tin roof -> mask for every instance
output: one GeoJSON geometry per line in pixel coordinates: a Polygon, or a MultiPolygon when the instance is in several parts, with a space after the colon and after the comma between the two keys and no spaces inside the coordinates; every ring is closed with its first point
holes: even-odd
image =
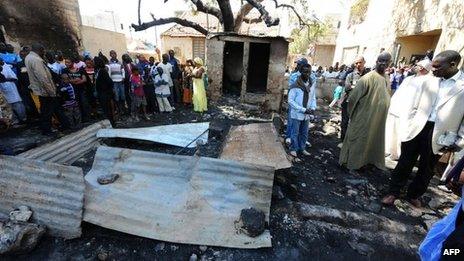
{"type": "Polygon", "coordinates": [[[84,220],[97,225],[127,233],[154,239],[180,243],[241,248],[271,247],[271,236],[268,230],[259,236],[252,238],[242,233],[234,226],[239,217],[242,209],[253,207],[264,212],[267,222],[269,218],[274,172],[272,167],[247,164],[231,161],[200,157],[182,156],[101,146],[97,151],[92,169],[85,177],[87,188],[86,192],[84,220]],[[97,182],[98,176],[106,174],[116,174],[120,176],[113,184],[101,185],[97,182]]]}
{"type": "Polygon", "coordinates": [[[45,225],[52,235],[59,236],[66,238],[73,238],[80,237],[81,233],[81,225],[85,187],[82,169],[71,166],[66,166],[47,162],[16,157],[0,156],[0,213],[6,215],[15,208],[22,205],[28,206],[33,211],[32,220],[37,223],[45,225]]]}
{"type": "Polygon", "coordinates": [[[109,128],[111,129],[102,129],[97,132],[97,137],[104,138],[123,138],[156,142],[175,146],[192,148],[196,147],[196,142],[192,142],[197,138],[204,143],[207,143],[208,137],[209,122],[203,122],[201,123],[194,123],[178,124],[139,128],[117,129],[109,128]]]}
{"type": "Polygon", "coordinates": [[[42,160],[50,162],[65,164],[71,164],[99,145],[98,139],[96,135],[98,130],[105,128],[111,128],[111,124],[108,120],[104,120],[91,125],[76,132],[49,143],[43,145],[25,152],[18,155],[18,157],[22,157],[32,159],[42,160]]]}

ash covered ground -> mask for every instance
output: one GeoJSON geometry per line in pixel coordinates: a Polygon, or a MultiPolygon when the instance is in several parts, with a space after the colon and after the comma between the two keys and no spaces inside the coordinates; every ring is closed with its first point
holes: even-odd
{"type": "MultiPolygon", "coordinates": [[[[346,171],[338,167],[339,144],[338,133],[339,113],[325,106],[321,100],[314,127],[310,131],[310,140],[313,146],[307,150],[312,154],[302,158],[302,163],[294,163],[292,169],[276,172],[275,176],[269,227],[271,232],[273,247],[251,250],[186,245],[159,241],[131,235],[107,229],[83,222],[83,234],[81,238],[70,240],[65,240],[48,236],[42,239],[35,250],[27,254],[1,257],[5,260],[190,260],[285,260],[417,260],[417,248],[433,222],[442,217],[451,209],[457,198],[436,188],[438,178],[434,179],[425,197],[427,206],[421,209],[415,209],[403,201],[399,201],[394,209],[380,206],[380,200],[386,191],[390,175],[389,171],[372,171],[362,174],[346,171]]],[[[202,115],[192,112],[190,108],[179,107],[173,114],[159,114],[150,121],[133,122],[127,119],[116,127],[139,127],[209,121],[226,131],[232,126],[271,120],[272,114],[263,113],[249,106],[243,106],[230,99],[225,99],[216,104],[211,104],[209,112],[202,115]]],[[[18,153],[49,141],[52,138],[40,136],[37,127],[12,131],[1,136],[0,142],[11,146],[18,153]]],[[[106,145],[174,154],[178,152],[180,148],[147,142],[131,142],[121,139],[104,140],[106,145]]],[[[210,139],[208,143],[200,147],[197,155],[218,158],[225,136],[210,139]]],[[[91,169],[94,151],[79,160],[74,165],[82,167],[85,174],[91,169]]],[[[194,155],[195,149],[183,150],[182,155],[194,155]]]]}

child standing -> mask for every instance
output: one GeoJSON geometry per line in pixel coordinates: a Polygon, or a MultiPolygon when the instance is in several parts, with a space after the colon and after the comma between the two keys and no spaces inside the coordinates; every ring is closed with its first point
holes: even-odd
{"type": "Polygon", "coordinates": [[[144,85],[138,68],[137,67],[133,67],[131,76],[130,77],[131,86],[132,106],[132,110],[134,117],[135,115],[135,120],[139,121],[138,115],[137,115],[140,110],[141,109],[143,113],[143,117],[145,120],[149,120],[149,117],[147,116],[146,109],[147,102],[145,96],[143,85],[144,85]]]}
{"type": "Polygon", "coordinates": [[[333,93],[333,99],[329,106],[330,107],[332,107],[338,102],[340,106],[340,101],[345,88],[344,87],[344,81],[340,81],[338,86],[335,89],[333,93]]]}
{"type": "Polygon", "coordinates": [[[64,108],[64,113],[68,119],[70,123],[72,128],[76,128],[80,127],[81,121],[81,115],[78,103],[76,99],[76,93],[73,86],[70,82],[70,80],[67,74],[62,74],[62,79],[59,90],[63,108],[64,108]]]}
{"type": "Polygon", "coordinates": [[[168,98],[171,94],[169,86],[169,77],[167,73],[164,73],[162,68],[158,67],[156,69],[157,75],[156,73],[154,81],[155,83],[155,93],[159,108],[160,112],[172,112],[172,108],[169,102],[168,98]]]}

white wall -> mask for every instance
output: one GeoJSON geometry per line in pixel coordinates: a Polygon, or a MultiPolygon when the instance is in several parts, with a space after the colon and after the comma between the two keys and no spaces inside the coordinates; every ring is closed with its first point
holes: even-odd
{"type": "Polygon", "coordinates": [[[90,52],[92,56],[96,56],[98,53],[100,51],[108,57],[109,57],[109,50],[115,50],[118,55],[118,59],[120,59],[121,55],[127,52],[127,46],[126,39],[124,34],[92,27],[86,26],[81,26],[82,39],[83,45],[85,50],[90,52]]]}

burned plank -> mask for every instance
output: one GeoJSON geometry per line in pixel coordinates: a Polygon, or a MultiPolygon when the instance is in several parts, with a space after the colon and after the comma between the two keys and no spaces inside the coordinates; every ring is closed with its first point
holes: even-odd
{"type": "Polygon", "coordinates": [[[235,160],[241,162],[260,165],[271,166],[277,169],[284,169],[289,168],[292,166],[286,156],[286,153],[279,139],[277,132],[272,123],[260,123],[256,124],[251,124],[232,127],[226,139],[225,145],[221,154],[220,159],[235,160]]]}

